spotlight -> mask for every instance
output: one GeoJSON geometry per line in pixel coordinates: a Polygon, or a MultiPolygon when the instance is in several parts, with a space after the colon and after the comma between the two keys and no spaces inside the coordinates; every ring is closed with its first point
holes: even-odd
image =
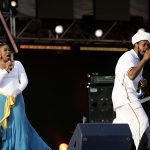
{"type": "Polygon", "coordinates": [[[59,150],[67,150],[68,148],[68,144],[64,143],[61,143],[59,146],[59,150]]]}
{"type": "Polygon", "coordinates": [[[55,27],[55,31],[58,35],[59,34],[63,33],[63,26],[62,25],[58,25],[55,27]]]}
{"type": "Polygon", "coordinates": [[[12,8],[16,8],[17,6],[17,0],[10,0],[10,7],[12,8]]]}
{"type": "Polygon", "coordinates": [[[103,31],[101,29],[97,29],[95,32],[95,36],[99,38],[103,35],[103,31]]]}

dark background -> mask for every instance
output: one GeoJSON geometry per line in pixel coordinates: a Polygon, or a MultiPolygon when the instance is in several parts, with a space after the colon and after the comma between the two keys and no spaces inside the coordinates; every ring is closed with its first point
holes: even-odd
{"type": "Polygon", "coordinates": [[[77,123],[82,122],[82,117],[85,116],[88,118],[88,94],[87,85],[88,81],[87,74],[94,72],[98,72],[102,75],[114,75],[114,68],[118,57],[123,53],[119,52],[62,52],[34,51],[30,51],[21,51],[14,57],[22,62],[26,70],[27,76],[28,74],[29,83],[27,87],[24,92],[25,101],[26,105],[26,112],[29,119],[31,123],[38,132],[42,137],[54,150],[58,149],[58,145],[63,142],[68,143],[77,124],[77,123]]]}
{"type": "MultiPolygon", "coordinates": [[[[60,52],[40,51],[24,50],[15,55],[15,58],[22,62],[26,70],[29,79],[29,83],[27,87],[24,92],[25,101],[26,105],[26,112],[28,117],[30,121],[33,126],[44,140],[50,145],[52,149],[57,150],[60,143],[64,142],[68,143],[73,133],[77,123],[82,122],[82,117],[85,116],[88,118],[88,94],[87,85],[88,81],[87,74],[94,72],[97,72],[101,75],[114,75],[114,71],[116,63],[122,52],[60,52]]],[[[149,76],[149,66],[145,71],[146,76],[149,76]]]]}

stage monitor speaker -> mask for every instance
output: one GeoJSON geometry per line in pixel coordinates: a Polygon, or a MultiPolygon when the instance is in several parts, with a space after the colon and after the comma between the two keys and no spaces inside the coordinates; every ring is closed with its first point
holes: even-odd
{"type": "Polygon", "coordinates": [[[128,124],[120,124],[102,123],[81,123],[77,124],[76,128],[71,138],[69,143],[68,150],[135,150],[135,145],[134,145],[130,129],[129,128],[128,124]]]}
{"type": "Polygon", "coordinates": [[[148,127],[144,133],[139,144],[138,150],[150,150],[150,127],[148,127]]]}

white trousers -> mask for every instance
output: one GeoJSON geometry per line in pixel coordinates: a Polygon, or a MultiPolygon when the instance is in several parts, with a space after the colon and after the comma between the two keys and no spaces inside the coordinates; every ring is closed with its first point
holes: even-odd
{"type": "Polygon", "coordinates": [[[113,121],[113,123],[127,123],[129,125],[132,135],[132,137],[134,141],[136,148],[137,150],[142,136],[145,131],[149,125],[149,123],[148,118],[140,102],[138,101],[136,102],[134,102],[130,104],[127,104],[116,109],[116,117],[113,121]]]}

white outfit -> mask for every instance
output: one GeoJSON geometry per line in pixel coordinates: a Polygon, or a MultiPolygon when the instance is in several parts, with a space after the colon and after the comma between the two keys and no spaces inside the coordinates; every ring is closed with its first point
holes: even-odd
{"type": "Polygon", "coordinates": [[[8,96],[16,96],[15,100],[15,104],[10,108],[7,119],[7,126],[5,125],[6,129],[3,128],[2,124],[0,124],[0,133],[2,142],[1,147],[2,150],[32,150],[51,150],[51,148],[45,143],[32,126],[28,120],[28,119],[25,112],[25,108],[23,95],[20,93],[24,90],[28,83],[28,80],[23,66],[20,61],[15,61],[14,63],[14,67],[8,74],[5,69],[0,69],[0,117],[3,118],[7,111],[5,111],[5,104],[10,105],[8,101],[10,101],[8,96]]]}
{"type": "Polygon", "coordinates": [[[20,61],[14,61],[14,68],[9,72],[11,73],[6,73],[8,72],[4,69],[0,69],[0,93],[3,94],[11,96],[15,96],[21,93],[26,87],[28,83],[28,81],[26,73],[24,68],[20,61]]]}
{"type": "Polygon", "coordinates": [[[115,78],[114,85],[112,93],[112,99],[114,111],[116,111],[116,117],[113,122],[114,123],[128,123],[131,131],[136,148],[138,148],[139,143],[142,136],[144,132],[149,125],[148,118],[138,98],[138,96],[137,91],[140,79],[141,81],[143,69],[134,80],[130,80],[127,75],[129,71],[132,67],[136,67],[140,60],[138,56],[134,50],[132,48],[132,50],[125,52],[119,59],[116,66],[115,73],[115,78]]]}

